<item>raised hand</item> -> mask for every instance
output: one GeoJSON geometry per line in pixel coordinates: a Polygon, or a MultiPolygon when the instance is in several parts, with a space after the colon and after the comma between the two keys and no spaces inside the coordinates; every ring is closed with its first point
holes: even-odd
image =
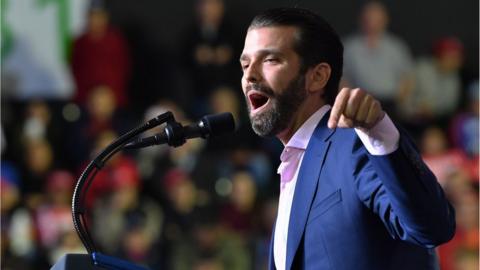
{"type": "Polygon", "coordinates": [[[365,91],[359,88],[352,89],[348,88],[343,88],[338,94],[333,105],[328,124],[328,128],[359,128],[364,130],[368,130],[377,124],[381,120],[382,120],[385,114],[379,101],[365,91]]]}

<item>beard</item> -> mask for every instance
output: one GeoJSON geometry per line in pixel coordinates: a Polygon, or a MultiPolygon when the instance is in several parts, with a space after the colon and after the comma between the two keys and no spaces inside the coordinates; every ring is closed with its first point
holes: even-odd
{"type": "MultiPolygon", "coordinates": [[[[287,128],[293,116],[307,96],[305,88],[305,75],[299,75],[291,80],[291,81],[284,90],[277,94],[270,88],[259,84],[252,84],[250,88],[264,93],[269,97],[270,107],[262,112],[252,116],[249,112],[250,121],[251,119],[252,128],[257,135],[264,137],[273,136],[278,134],[287,128]]],[[[247,99],[248,112],[252,110],[250,102],[247,99]]]]}

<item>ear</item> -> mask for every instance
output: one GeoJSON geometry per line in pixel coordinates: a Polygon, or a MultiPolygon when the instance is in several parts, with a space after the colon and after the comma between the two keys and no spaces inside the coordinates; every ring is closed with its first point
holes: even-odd
{"type": "Polygon", "coordinates": [[[306,88],[309,93],[315,93],[323,90],[327,83],[330,77],[331,73],[331,68],[329,64],[327,63],[320,63],[315,66],[311,68],[307,71],[306,78],[306,88]]]}

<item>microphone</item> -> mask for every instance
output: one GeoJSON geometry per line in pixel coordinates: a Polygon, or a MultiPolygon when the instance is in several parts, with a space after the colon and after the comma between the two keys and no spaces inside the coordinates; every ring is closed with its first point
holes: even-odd
{"type": "Polygon", "coordinates": [[[181,124],[174,121],[167,124],[164,130],[160,133],[153,136],[138,139],[125,145],[124,149],[135,149],[167,143],[168,145],[176,147],[183,145],[186,141],[188,139],[200,137],[206,139],[210,137],[217,136],[233,132],[235,129],[235,124],[234,119],[231,113],[220,113],[222,114],[207,115],[201,118],[201,120],[194,124],[186,126],[182,126],[181,124]]]}

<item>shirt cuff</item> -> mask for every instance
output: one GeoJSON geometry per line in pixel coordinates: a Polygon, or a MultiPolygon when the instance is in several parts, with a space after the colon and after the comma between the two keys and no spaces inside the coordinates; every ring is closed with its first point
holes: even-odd
{"type": "Polygon", "coordinates": [[[386,155],[391,153],[398,149],[398,147],[400,136],[399,132],[387,114],[386,113],[382,120],[377,123],[374,127],[367,131],[355,128],[356,133],[366,148],[369,153],[373,155],[386,155]]]}

